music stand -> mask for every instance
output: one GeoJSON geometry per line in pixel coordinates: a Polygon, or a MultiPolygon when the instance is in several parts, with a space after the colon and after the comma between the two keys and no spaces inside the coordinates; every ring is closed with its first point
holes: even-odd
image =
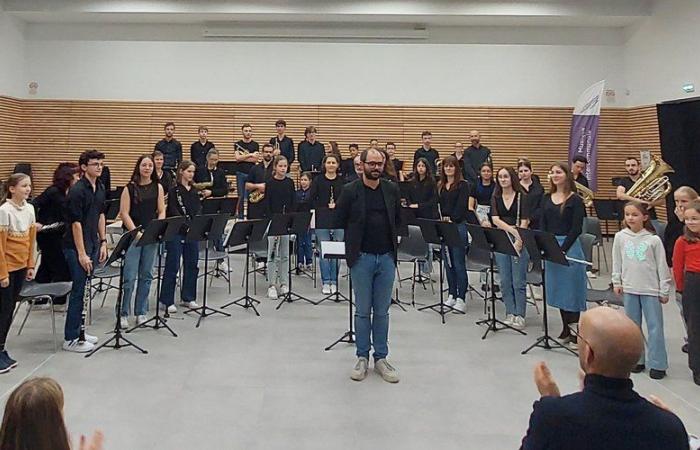
{"type": "Polygon", "coordinates": [[[205,199],[202,203],[202,215],[221,214],[227,214],[232,215],[235,211],[238,201],[238,197],[217,197],[205,199]]]}
{"type": "Polygon", "coordinates": [[[115,221],[119,213],[120,207],[120,198],[116,198],[114,199],[106,201],[105,216],[106,221],[115,221]]]}
{"type": "MultiPolygon", "coordinates": [[[[276,237],[287,236],[303,234],[308,228],[311,220],[311,212],[296,212],[298,213],[277,214],[273,214],[268,232],[268,236],[276,237]]],[[[286,302],[291,303],[298,300],[303,300],[316,306],[317,303],[292,291],[292,286],[293,280],[292,276],[291,263],[292,260],[291,255],[288,259],[288,277],[289,281],[288,292],[282,295],[282,298],[276,308],[277,311],[281,308],[282,304],[286,302]]],[[[294,251],[299,242],[295,242],[294,251]]]]}
{"type": "MultiPolygon", "coordinates": [[[[350,272],[348,274],[349,289],[348,308],[349,328],[344,334],[325,349],[325,351],[328,351],[338,344],[342,342],[353,344],[355,343],[355,334],[353,328],[352,278],[350,272]]],[[[332,242],[330,246],[326,245],[326,249],[321,243],[321,250],[323,257],[331,259],[338,259],[338,266],[341,259],[346,259],[345,244],[344,242],[332,242]]]]}
{"type": "Polygon", "coordinates": [[[467,225],[467,228],[472,238],[471,246],[490,252],[489,253],[491,280],[491,291],[490,298],[485,300],[490,301],[489,316],[488,318],[475,322],[479,325],[486,324],[487,328],[482,338],[484,340],[490,331],[499,331],[505,329],[510,329],[526,336],[526,333],[511,326],[496,318],[495,303],[496,298],[495,291],[495,275],[494,265],[495,253],[499,253],[517,257],[518,254],[511,241],[509,236],[506,231],[496,228],[483,227],[474,225],[467,225]]]}
{"type": "Polygon", "coordinates": [[[561,248],[554,235],[550,233],[532,230],[517,228],[530,255],[540,255],[540,259],[542,278],[543,304],[543,322],[544,334],[538,338],[533,344],[520,353],[525,354],[534,348],[538,347],[548,350],[558,348],[562,348],[576,356],[575,352],[549,335],[548,320],[548,310],[546,290],[545,261],[549,261],[556,264],[568,266],[569,264],[561,248]]]}
{"type": "Polygon", "coordinates": [[[245,220],[236,222],[232,230],[228,240],[224,245],[228,247],[236,246],[246,244],[245,273],[245,295],[220,307],[224,309],[232,305],[240,306],[246,309],[252,308],[257,317],[260,315],[255,305],[261,302],[249,295],[249,277],[250,271],[248,270],[250,253],[250,242],[258,241],[264,238],[264,235],[270,221],[266,219],[264,220],[245,220]]]}
{"type": "MultiPolygon", "coordinates": [[[[336,260],[336,280],[339,280],[340,264],[341,260],[346,259],[345,254],[345,247],[344,242],[332,241],[320,241],[319,244],[320,248],[321,258],[336,260]]],[[[339,282],[336,288],[336,292],[329,294],[316,303],[317,305],[327,300],[332,300],[337,303],[341,301],[351,301],[348,297],[341,293],[339,287],[339,282]]]]}
{"type": "Polygon", "coordinates": [[[199,318],[196,324],[197,329],[200,326],[202,319],[210,315],[219,314],[230,317],[230,314],[207,306],[207,284],[209,244],[220,237],[223,233],[228,217],[227,215],[202,215],[194,217],[185,238],[186,241],[193,241],[204,242],[205,251],[204,266],[203,301],[201,306],[186,310],[184,314],[195,313],[199,313],[199,318]]]}
{"type": "Polygon", "coordinates": [[[103,266],[106,267],[118,261],[120,264],[119,283],[116,307],[115,310],[115,318],[114,335],[85,355],[86,359],[101,349],[106,347],[118,350],[123,347],[132,346],[146,355],[148,351],[138,346],[122,335],[120,323],[123,298],[123,292],[124,260],[126,252],[132,243],[135,237],[141,228],[137,227],[135,229],[123,234],[117,243],[112,253],[103,266]]]}
{"type": "Polygon", "coordinates": [[[610,219],[618,222],[618,229],[621,225],[622,216],[621,211],[621,201],[616,199],[594,199],[593,205],[598,219],[604,221],[606,238],[608,241],[610,236],[608,228],[610,219]]]}
{"type": "Polygon", "coordinates": [[[454,312],[465,315],[465,311],[460,311],[444,303],[444,276],[443,271],[444,259],[443,254],[448,260],[448,265],[452,266],[450,262],[449,250],[445,247],[453,247],[464,246],[456,224],[432,219],[416,219],[426,242],[441,246],[441,257],[439,262],[440,280],[440,302],[425,306],[418,309],[420,311],[430,309],[438,313],[441,317],[442,323],[445,324],[445,313],[454,312]]]}
{"type": "Polygon", "coordinates": [[[162,256],[162,243],[174,238],[178,234],[180,229],[185,222],[185,218],[180,216],[151,221],[145,228],[141,237],[136,244],[137,248],[152,244],[157,244],[158,248],[158,262],[156,290],[156,311],[154,316],[146,321],[126,331],[128,333],[140,328],[151,328],[157,330],[161,328],[166,328],[175,338],[177,335],[169,326],[166,319],[170,317],[166,309],[163,319],[159,314],[160,302],[159,300],[161,284],[162,256]]]}

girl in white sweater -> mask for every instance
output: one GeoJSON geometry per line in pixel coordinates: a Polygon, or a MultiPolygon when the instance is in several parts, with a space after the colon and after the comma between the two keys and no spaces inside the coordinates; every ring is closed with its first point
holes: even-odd
{"type": "MultiPolygon", "coordinates": [[[[662,304],[667,303],[671,284],[671,275],[665,259],[665,253],[662,241],[654,232],[646,206],[639,202],[633,201],[626,204],[624,211],[626,227],[615,235],[613,249],[612,283],[617,294],[623,294],[625,313],[641,327],[643,315],[646,320],[647,326],[648,364],[650,368],[649,376],[654,379],[661,379],[665,377],[668,363],[664,334],[662,304]]],[[[645,369],[644,354],[633,372],[638,373],[645,369]]]]}

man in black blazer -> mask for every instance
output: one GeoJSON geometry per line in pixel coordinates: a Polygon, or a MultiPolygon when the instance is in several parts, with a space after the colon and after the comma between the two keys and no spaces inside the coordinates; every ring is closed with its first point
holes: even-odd
{"type": "Polygon", "coordinates": [[[388,348],[387,342],[389,323],[389,310],[396,266],[397,252],[397,240],[401,210],[399,189],[396,184],[382,178],[385,161],[382,153],[375,149],[366,149],[360,156],[364,176],[346,185],[336,206],[336,216],[339,228],[345,228],[346,257],[353,283],[356,305],[355,321],[357,362],[351,374],[352,380],[361,381],[366,377],[368,371],[370,347],[374,346],[374,369],[386,382],[395,383],[399,381],[398,372],[387,362],[388,348]]]}
{"type": "Polygon", "coordinates": [[[652,404],[634,391],[630,375],[644,349],[643,340],[639,327],[623,313],[606,307],[597,307],[583,314],[580,319],[578,344],[580,366],[585,374],[582,391],[561,397],[558,388],[545,364],[541,363],[535,368],[535,381],[542,398],[534,403],[528,430],[522,442],[521,450],[550,449],[581,450],[585,449],[626,450],[687,450],[689,446],[687,433],[680,419],[668,410],[657,400],[652,404]]]}

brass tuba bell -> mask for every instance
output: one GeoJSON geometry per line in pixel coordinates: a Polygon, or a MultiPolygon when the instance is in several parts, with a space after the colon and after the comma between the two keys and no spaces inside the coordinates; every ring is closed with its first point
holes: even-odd
{"type": "Polygon", "coordinates": [[[672,189],[669,179],[665,174],[674,172],[672,167],[652,154],[652,159],[648,168],[643,172],[641,176],[634,184],[626,194],[639,200],[646,202],[653,202],[666,196],[672,189]]]}

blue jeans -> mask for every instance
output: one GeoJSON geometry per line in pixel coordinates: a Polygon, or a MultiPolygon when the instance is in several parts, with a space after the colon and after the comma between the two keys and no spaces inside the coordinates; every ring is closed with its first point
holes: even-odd
{"type": "Polygon", "coordinates": [[[311,231],[307,231],[307,232],[301,235],[297,235],[297,265],[311,265],[313,261],[311,231]]]}
{"type": "MultiPolygon", "coordinates": [[[[78,339],[80,335],[80,329],[82,321],[83,303],[87,274],[79,263],[77,250],[70,248],[64,248],[63,251],[72,281],[72,288],[69,297],[64,330],[64,336],[66,341],[78,339]]],[[[99,248],[96,244],[91,246],[87,246],[86,250],[91,257],[93,264],[93,271],[98,263],[99,248]]]]}
{"type": "Polygon", "coordinates": [[[529,260],[529,255],[524,248],[520,256],[516,258],[505,254],[496,253],[495,258],[500,277],[500,284],[503,301],[505,305],[506,313],[522,317],[524,318],[526,313],[526,279],[529,260]]]}
{"type": "Polygon", "coordinates": [[[238,209],[238,218],[243,220],[244,216],[244,208],[245,202],[248,198],[248,192],[245,188],[245,184],[248,178],[248,174],[241,172],[236,172],[237,194],[239,198],[237,207],[238,209]]]}
{"type": "Polygon", "coordinates": [[[184,241],[184,236],[178,235],[172,240],[166,242],[165,247],[167,252],[159,301],[166,306],[174,304],[176,277],[178,272],[181,256],[183,260],[181,300],[185,302],[195,301],[196,297],[196,292],[198,272],[199,242],[195,241],[191,242],[184,241]]]}
{"type": "Polygon", "coordinates": [[[148,310],[148,298],[153,277],[153,270],[155,257],[157,252],[158,244],[151,244],[141,247],[137,246],[135,242],[129,248],[126,253],[123,271],[124,271],[124,277],[123,294],[121,312],[121,316],[128,317],[130,313],[131,300],[137,280],[138,280],[138,285],[136,289],[134,312],[135,315],[145,315],[148,310]]]}
{"type": "Polygon", "coordinates": [[[396,266],[391,253],[381,255],[362,253],[350,269],[355,297],[356,356],[369,358],[370,349],[373,344],[375,360],[386,358],[388,351],[389,310],[396,266]]]}
{"type": "Polygon", "coordinates": [[[268,285],[277,287],[282,286],[289,286],[289,236],[268,236],[267,269],[267,277],[268,285]]]}
{"type": "MultiPolygon", "coordinates": [[[[320,258],[320,267],[322,284],[337,284],[338,276],[338,259],[332,259],[320,258]]],[[[326,241],[342,242],[344,239],[344,229],[315,229],[317,243],[319,243],[319,249],[322,245],[321,242],[326,241]]]]}
{"type": "MultiPolygon", "coordinates": [[[[659,300],[659,297],[624,293],[624,304],[626,315],[641,327],[643,315],[647,325],[647,335],[646,343],[648,347],[648,365],[651,369],[664,370],[668,369],[668,358],[665,343],[662,306],[659,300]]],[[[643,352],[639,364],[645,364],[645,356],[643,352]]]]}
{"type": "Polygon", "coordinates": [[[442,256],[447,277],[448,287],[448,292],[456,299],[458,298],[463,300],[466,298],[468,283],[466,268],[466,258],[467,232],[466,223],[457,224],[458,231],[463,243],[463,245],[446,249],[442,256]],[[445,253],[449,253],[449,258],[446,257],[445,253]]]}

